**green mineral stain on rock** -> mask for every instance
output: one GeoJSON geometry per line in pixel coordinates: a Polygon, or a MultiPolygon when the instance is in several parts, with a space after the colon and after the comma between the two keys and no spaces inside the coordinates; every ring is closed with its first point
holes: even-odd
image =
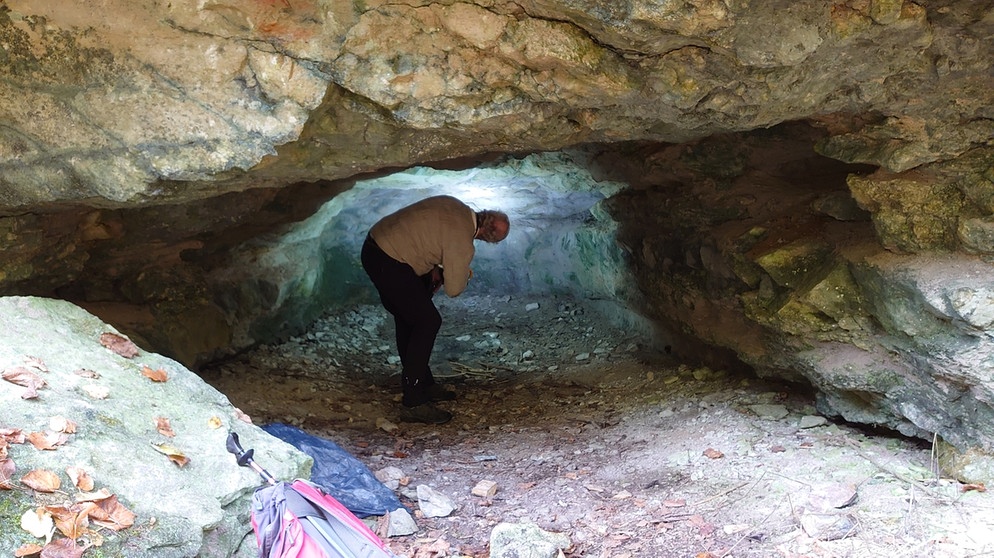
{"type": "Polygon", "coordinates": [[[900,19],[904,3],[904,0],[871,0],[869,14],[876,23],[885,25],[894,23],[900,19]]]}
{"type": "Polygon", "coordinates": [[[826,276],[801,297],[803,301],[828,316],[837,321],[856,313],[862,314],[862,298],[858,287],[852,277],[847,266],[839,265],[830,270],[826,276]]]}
{"type": "Polygon", "coordinates": [[[20,527],[20,519],[24,512],[36,507],[29,497],[17,490],[4,491],[0,501],[0,547],[9,548],[16,548],[27,542],[35,542],[36,540],[20,527]]]}
{"type": "Polygon", "coordinates": [[[756,262],[779,286],[787,288],[797,288],[810,275],[819,271],[825,264],[831,252],[829,247],[820,242],[807,239],[801,239],[780,247],[757,258],[756,262]]]}
{"type": "Polygon", "coordinates": [[[930,250],[955,249],[957,242],[957,225],[964,203],[962,192],[950,182],[938,179],[860,177],[855,175],[848,178],[847,182],[854,196],[860,204],[870,210],[878,235],[885,246],[901,251],[913,253],[930,250]]]}

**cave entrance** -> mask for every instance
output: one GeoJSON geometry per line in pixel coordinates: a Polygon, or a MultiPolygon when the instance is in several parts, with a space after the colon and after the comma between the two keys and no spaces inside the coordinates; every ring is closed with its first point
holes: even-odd
{"type": "MultiPolygon", "coordinates": [[[[270,242],[265,249],[277,256],[267,259],[253,246],[254,271],[261,277],[296,275],[299,286],[283,290],[304,293],[286,304],[294,324],[301,316],[346,310],[355,303],[375,303],[377,298],[357,259],[368,229],[381,217],[429,195],[450,194],[478,209],[500,209],[509,214],[512,225],[509,237],[498,245],[478,244],[472,284],[463,298],[442,301],[453,308],[476,295],[514,299],[555,296],[583,300],[599,317],[642,337],[645,345],[692,363],[721,368],[749,368],[736,355],[762,346],[761,328],[727,306],[742,306],[741,298],[773,290],[753,260],[763,247],[815,236],[830,244],[834,235],[874,237],[870,215],[858,207],[845,184],[848,175],[872,172],[872,167],[842,163],[816,154],[814,147],[823,133],[801,122],[772,129],[713,137],[681,145],[641,143],[584,146],[559,152],[499,157],[471,167],[464,162],[414,168],[357,181],[284,236],[289,242],[270,242]],[[285,247],[306,242],[311,246],[295,258],[285,247]],[[309,264],[306,272],[292,271],[300,259],[309,264]],[[268,260],[292,269],[266,267],[268,260]]],[[[283,338],[296,331],[277,322],[276,329],[283,338]]],[[[796,373],[787,379],[803,381],[796,373]]]]}
{"type": "MultiPolygon", "coordinates": [[[[624,249],[616,242],[617,222],[601,208],[604,200],[626,187],[622,182],[594,178],[583,166],[583,161],[562,153],[507,157],[491,165],[464,170],[443,170],[421,167],[359,182],[329,203],[323,211],[329,213],[325,232],[327,281],[342,291],[344,300],[376,300],[375,291],[356,262],[367,231],[378,219],[406,205],[432,195],[452,195],[476,209],[498,209],[508,214],[512,225],[509,237],[499,244],[478,243],[473,263],[474,277],[467,294],[511,297],[565,295],[598,301],[613,318],[640,321],[625,304],[635,286],[625,259],[624,249]]],[[[458,298],[446,303],[459,304],[458,298]]]]}
{"type": "MultiPolygon", "coordinates": [[[[878,436],[819,415],[810,394],[790,384],[684,358],[718,351],[695,334],[737,325],[712,319],[720,298],[755,289],[720,256],[744,238],[798,234],[828,220],[872,236],[872,225],[847,194],[845,176],[866,170],[816,157],[809,143],[785,143],[782,129],[679,146],[632,145],[507,159],[506,164],[462,171],[414,169],[358,185],[323,208],[327,274],[346,293],[303,333],[204,371],[205,377],[259,422],[285,422],[338,443],[390,481],[417,519],[417,532],[401,533],[379,526],[395,551],[415,556],[438,551],[461,556],[487,557],[490,531],[497,523],[522,523],[569,536],[568,556],[769,556],[777,554],[874,555],[922,555],[922,541],[946,540],[948,531],[985,532],[989,511],[949,514],[951,498],[938,497],[928,448],[914,440],[878,436]],[[357,265],[359,242],[378,217],[424,196],[449,192],[482,208],[505,209],[513,221],[507,245],[479,246],[472,287],[459,299],[436,298],[445,320],[433,360],[436,376],[458,389],[453,421],[442,426],[397,423],[393,411],[400,401],[391,324],[357,265]],[[444,517],[421,515],[420,485],[447,495],[457,509],[444,517]],[[473,492],[482,480],[495,491],[473,492]]],[[[962,549],[990,549],[988,541],[963,536],[962,549]]]]}

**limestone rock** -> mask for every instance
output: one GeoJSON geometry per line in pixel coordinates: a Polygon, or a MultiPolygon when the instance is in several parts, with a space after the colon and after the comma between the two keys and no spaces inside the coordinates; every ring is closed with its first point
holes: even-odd
{"type": "MultiPolygon", "coordinates": [[[[102,552],[134,557],[230,556],[252,530],[248,520],[252,492],[264,482],[252,469],[239,467],[225,446],[228,430],[238,432],[243,447],[255,449],[255,460],[279,479],[307,478],[312,459],[243,420],[228,399],[173,360],[139,349],[137,356],[127,359],[101,344],[101,335],[115,330],[79,308],[63,301],[24,297],[2,297],[0,303],[6,326],[0,330],[0,369],[27,365],[33,367],[45,382],[35,399],[21,399],[24,387],[0,381],[0,405],[4,409],[1,426],[31,432],[47,430],[51,417],[63,417],[76,423],[76,429],[63,444],[50,451],[38,451],[28,445],[10,444],[7,454],[21,472],[43,468],[61,476],[68,466],[82,468],[93,478],[96,488],[105,488],[136,515],[134,527],[106,535],[102,552]],[[153,446],[167,443],[190,460],[180,467],[153,446]],[[144,367],[165,372],[166,381],[154,382],[142,373],[144,367]],[[95,398],[86,395],[88,386],[102,387],[107,397],[95,398]]],[[[30,537],[5,514],[0,516],[0,552],[9,555],[30,537]]],[[[10,504],[16,515],[37,505],[29,492],[12,491],[10,504]]],[[[71,494],[77,490],[63,477],[64,490],[71,494]]]]}
{"type": "Polygon", "coordinates": [[[924,177],[864,177],[851,176],[848,182],[857,201],[865,208],[871,211],[878,234],[885,246],[897,250],[911,253],[931,250],[955,248],[956,243],[956,218],[962,207],[962,193],[944,182],[924,177]]]}
{"type": "Polygon", "coordinates": [[[824,425],[828,422],[825,417],[814,415],[805,415],[800,418],[798,425],[799,428],[806,429],[816,428],[824,425]]]}
{"type": "Polygon", "coordinates": [[[962,220],[959,225],[957,232],[958,237],[966,249],[975,252],[986,254],[994,254],[994,220],[988,217],[982,218],[971,218],[962,220]]]}
{"type": "Polygon", "coordinates": [[[426,517],[446,517],[457,508],[450,497],[425,485],[419,485],[417,488],[417,497],[419,508],[426,517]]]}
{"type": "Polygon", "coordinates": [[[980,448],[973,447],[963,451],[943,440],[939,439],[936,449],[939,465],[944,473],[963,483],[981,484],[987,486],[994,484],[994,455],[980,448]]]}
{"type": "Polygon", "coordinates": [[[571,544],[569,537],[562,533],[553,533],[545,531],[533,523],[500,523],[491,531],[490,542],[490,553],[492,558],[555,558],[571,544]]]}
{"type": "Polygon", "coordinates": [[[787,417],[789,413],[787,409],[782,405],[777,405],[761,404],[759,405],[750,405],[749,409],[760,418],[771,420],[779,420],[787,417]]]}
{"type": "Polygon", "coordinates": [[[858,524],[855,518],[850,514],[827,514],[809,513],[801,516],[800,523],[805,533],[812,538],[824,541],[832,541],[842,539],[854,535],[858,529],[858,524]]]}
{"type": "Polygon", "coordinates": [[[414,519],[406,508],[402,507],[389,512],[387,535],[389,537],[406,536],[416,533],[419,529],[414,519]]]}

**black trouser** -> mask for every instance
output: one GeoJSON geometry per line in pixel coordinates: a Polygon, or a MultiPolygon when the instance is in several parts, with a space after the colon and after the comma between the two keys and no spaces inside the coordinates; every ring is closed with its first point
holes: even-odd
{"type": "Polygon", "coordinates": [[[437,334],[443,321],[432,300],[433,293],[430,287],[430,276],[418,276],[408,264],[395,260],[380,249],[371,237],[367,236],[361,251],[361,261],[364,269],[376,288],[385,309],[393,315],[395,321],[397,349],[402,363],[402,378],[403,406],[415,406],[428,402],[426,391],[435,381],[428,365],[437,334]]]}

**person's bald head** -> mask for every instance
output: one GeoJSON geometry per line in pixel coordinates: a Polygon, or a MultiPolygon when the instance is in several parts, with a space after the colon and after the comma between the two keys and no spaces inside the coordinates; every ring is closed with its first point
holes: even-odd
{"type": "Polygon", "coordinates": [[[508,217],[504,212],[493,210],[484,210],[477,212],[478,229],[475,238],[492,243],[496,243],[505,239],[509,232],[510,226],[508,217]]]}

